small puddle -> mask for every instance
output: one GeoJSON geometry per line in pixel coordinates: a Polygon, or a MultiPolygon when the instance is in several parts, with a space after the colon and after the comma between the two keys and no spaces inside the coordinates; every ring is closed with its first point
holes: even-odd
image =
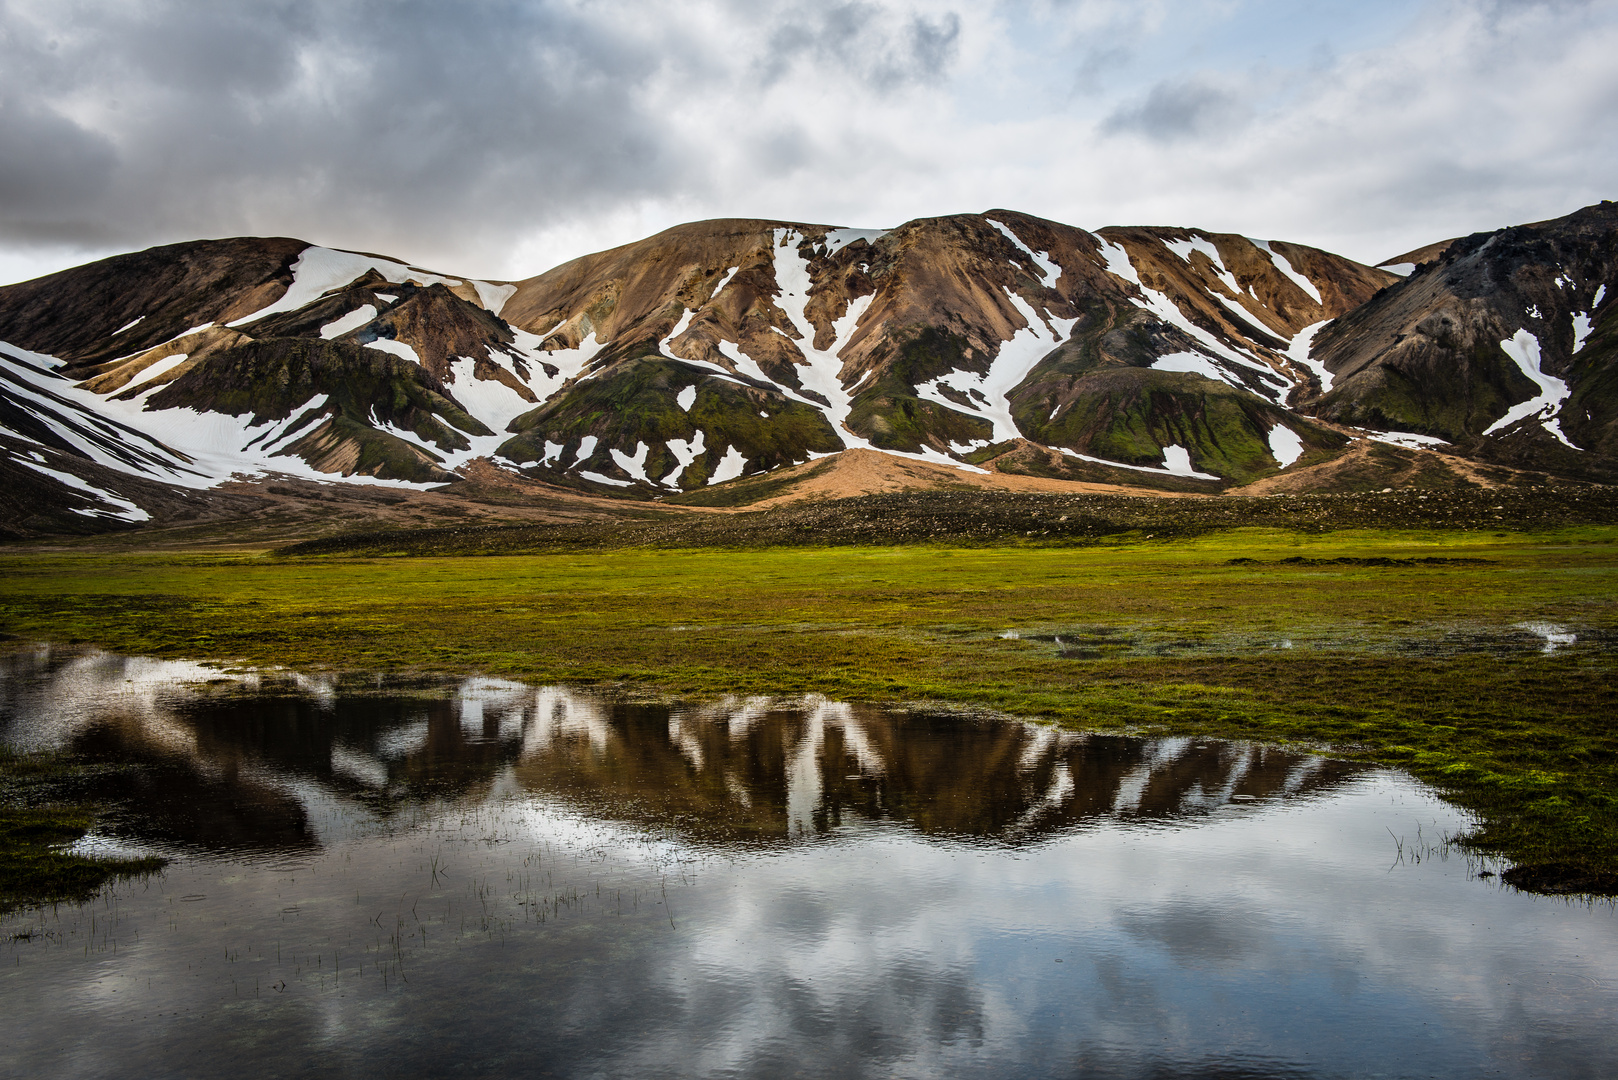
{"type": "Polygon", "coordinates": [[[1618,650],[1618,633],[1594,628],[1579,630],[1547,621],[1528,621],[1505,626],[1436,626],[1394,627],[1362,625],[1290,630],[1284,634],[1233,630],[1212,631],[1189,636],[1182,631],[1130,626],[1075,626],[1059,628],[1012,628],[992,635],[1002,640],[1030,642],[1062,659],[1082,660],[1212,656],[1237,656],[1282,649],[1437,658],[1475,654],[1503,657],[1576,650],[1588,654],[1611,654],[1618,650]]]}
{"type": "Polygon", "coordinates": [[[1105,1076],[1599,1075],[1618,1013],[1618,927],[1613,911],[1505,890],[1445,840],[1467,824],[1455,810],[1403,775],[1283,750],[1205,739],[1143,739],[1064,732],[993,716],[824,701],[740,699],[685,709],[489,679],[442,683],[250,673],[41,649],[0,661],[0,737],[8,744],[139,766],[99,780],[122,804],[85,845],[170,856],[161,876],[108,888],[91,904],[11,913],[0,926],[0,999],[7,1013],[6,1070],[21,1075],[188,1074],[369,1075],[381,1059],[397,1075],[1105,1076]]]}

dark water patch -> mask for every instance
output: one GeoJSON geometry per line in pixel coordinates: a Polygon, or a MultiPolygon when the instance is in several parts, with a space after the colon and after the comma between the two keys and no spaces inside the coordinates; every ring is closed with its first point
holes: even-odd
{"type": "Polygon", "coordinates": [[[1249,557],[1240,557],[1227,560],[1227,565],[1252,566],[1278,565],[1299,566],[1405,567],[1443,565],[1494,565],[1498,560],[1467,557],[1348,557],[1318,558],[1293,556],[1271,561],[1261,560],[1249,557]]]}
{"type": "Polygon", "coordinates": [[[997,637],[1037,643],[1061,659],[1088,660],[1250,655],[1278,649],[1297,649],[1351,654],[1438,658],[1480,654],[1503,657],[1572,652],[1577,655],[1611,655],[1618,651],[1618,633],[1606,628],[1568,625],[1549,621],[1534,621],[1505,626],[1415,626],[1363,625],[1295,627],[1283,633],[1217,627],[1197,636],[1186,636],[1183,631],[1131,626],[1100,628],[1086,627],[1003,631],[997,637]]]}

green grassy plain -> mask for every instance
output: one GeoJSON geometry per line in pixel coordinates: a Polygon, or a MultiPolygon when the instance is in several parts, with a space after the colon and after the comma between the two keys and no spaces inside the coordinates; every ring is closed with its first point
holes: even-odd
{"type": "Polygon", "coordinates": [[[1082,546],[944,546],[572,551],[491,557],[287,558],[268,553],[219,555],[62,554],[16,550],[0,557],[0,630],[25,640],[92,643],[118,652],[309,669],[475,672],[543,682],[612,683],[675,697],[816,692],[840,699],[966,702],[1083,729],[1207,735],[1303,744],[1407,769],[1480,816],[1473,843],[1522,864],[1525,885],[1593,892],[1618,892],[1618,651],[1618,526],[1586,526],[1536,533],[1346,530],[1311,536],[1281,529],[1239,529],[1170,542],[1123,538],[1082,546]],[[1544,653],[1519,623],[1554,622],[1581,636],[1581,645],[1544,653]]]}

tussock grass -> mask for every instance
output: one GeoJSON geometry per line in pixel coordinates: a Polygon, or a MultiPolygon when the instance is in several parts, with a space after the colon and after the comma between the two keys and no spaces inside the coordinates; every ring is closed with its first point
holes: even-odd
{"type": "Polygon", "coordinates": [[[0,912],[23,904],[81,900],[115,877],[145,875],[160,869],[164,861],[158,858],[116,859],[90,857],[64,852],[63,847],[84,836],[95,820],[96,808],[78,803],[57,801],[57,797],[72,786],[82,769],[73,761],[54,755],[22,755],[0,748],[0,912]]]}

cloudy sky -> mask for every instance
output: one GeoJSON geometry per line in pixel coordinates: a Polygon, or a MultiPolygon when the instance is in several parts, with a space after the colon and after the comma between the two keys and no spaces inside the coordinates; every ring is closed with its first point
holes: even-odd
{"type": "Polygon", "coordinates": [[[1373,262],[1434,239],[1562,214],[1618,192],[1618,0],[603,0],[0,0],[0,281],[18,280],[110,253],[201,236],[279,233],[475,275],[516,278],[688,219],[749,216],[885,227],[915,217],[1006,206],[1079,225],[1182,224],[1310,243],[1373,262]]]}

